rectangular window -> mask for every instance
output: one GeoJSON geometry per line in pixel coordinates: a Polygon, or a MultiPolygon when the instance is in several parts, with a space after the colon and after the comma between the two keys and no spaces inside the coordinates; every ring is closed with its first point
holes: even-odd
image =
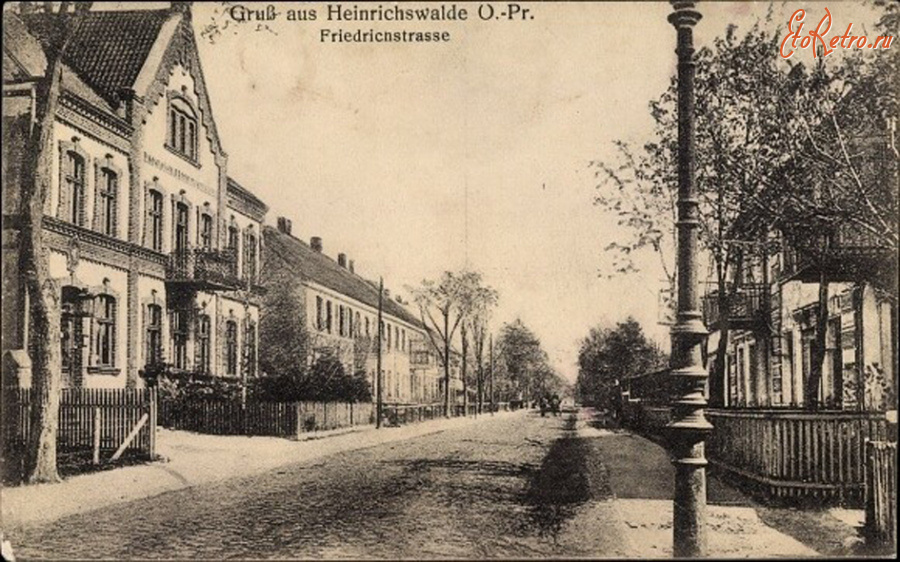
{"type": "Polygon", "coordinates": [[[387,351],[391,351],[392,345],[392,331],[390,325],[386,325],[386,346],[387,351]]]}
{"type": "Polygon", "coordinates": [[[342,305],[338,305],[338,323],[339,321],[338,331],[340,336],[346,336],[345,327],[345,307],[342,305]]]}
{"type": "Polygon", "coordinates": [[[195,368],[205,374],[210,373],[211,367],[211,343],[210,339],[211,325],[210,317],[204,314],[198,317],[197,330],[197,356],[198,364],[195,368]]]}
{"type": "Polygon", "coordinates": [[[187,363],[187,343],[189,331],[187,323],[187,313],[183,311],[173,311],[171,320],[173,359],[174,366],[178,369],[184,370],[188,368],[187,363]]]}
{"type": "Polygon", "coordinates": [[[237,354],[238,350],[237,333],[237,323],[234,321],[228,321],[226,324],[225,345],[226,361],[226,375],[231,376],[237,376],[238,372],[238,359],[237,354]]]}
{"type": "Polygon", "coordinates": [[[246,366],[247,376],[252,377],[256,376],[257,357],[256,326],[253,322],[248,322],[245,337],[246,361],[246,366]]]}
{"type": "Polygon", "coordinates": [[[244,267],[244,278],[251,282],[256,281],[257,244],[255,234],[247,232],[245,240],[244,267]]]}
{"type": "Polygon", "coordinates": [[[116,173],[106,168],[102,168],[101,175],[98,187],[98,209],[95,211],[99,214],[97,223],[101,233],[110,236],[115,236],[116,232],[116,202],[118,187],[118,177],[116,173]]]}
{"type": "Polygon", "coordinates": [[[158,305],[148,305],[147,310],[146,341],[146,364],[154,364],[162,361],[162,307],[158,305]]]}
{"type": "Polygon", "coordinates": [[[189,231],[188,226],[189,210],[187,204],[178,202],[176,205],[175,211],[175,252],[180,253],[185,252],[188,248],[189,244],[188,235],[189,231]]]}
{"type": "Polygon", "coordinates": [[[200,243],[201,247],[208,250],[212,248],[213,236],[213,220],[211,215],[207,214],[202,214],[200,218],[200,243]]]}
{"type": "Polygon", "coordinates": [[[326,301],[326,332],[330,334],[332,333],[332,305],[331,301],[326,301]]]}
{"type": "Polygon", "coordinates": [[[321,296],[316,296],[316,328],[320,331],[324,330],[323,300],[321,296]]]}
{"type": "Polygon", "coordinates": [[[163,197],[161,193],[150,189],[149,193],[147,209],[148,231],[149,242],[152,249],[156,251],[162,251],[163,237],[163,197]]]}
{"type": "Polygon", "coordinates": [[[116,313],[116,302],[114,298],[108,295],[102,295],[97,298],[97,309],[95,312],[96,330],[96,341],[95,354],[97,366],[107,367],[111,367],[115,366],[116,313]]]}
{"type": "Polygon", "coordinates": [[[79,226],[83,226],[86,164],[84,158],[75,152],[70,151],[66,153],[66,164],[65,187],[67,191],[67,204],[62,216],[63,220],[70,222],[79,226]]]}

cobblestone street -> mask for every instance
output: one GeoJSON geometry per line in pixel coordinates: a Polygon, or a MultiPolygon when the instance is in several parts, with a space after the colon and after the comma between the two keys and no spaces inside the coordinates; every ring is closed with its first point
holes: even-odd
{"type": "MultiPolygon", "coordinates": [[[[667,555],[672,533],[665,519],[669,479],[666,454],[650,442],[629,434],[592,427],[577,415],[544,418],[532,411],[405,440],[319,458],[246,477],[189,488],[16,530],[9,536],[20,558],[317,558],[332,557],[419,558],[452,557],[469,558],[577,556],[606,557],[667,555]]],[[[743,513],[721,512],[711,507],[712,520],[723,531],[711,538],[712,551],[725,555],[770,554],[815,555],[813,551],[743,513]]],[[[711,503],[729,509],[743,502],[742,495],[712,480],[710,488],[711,503]]]]}

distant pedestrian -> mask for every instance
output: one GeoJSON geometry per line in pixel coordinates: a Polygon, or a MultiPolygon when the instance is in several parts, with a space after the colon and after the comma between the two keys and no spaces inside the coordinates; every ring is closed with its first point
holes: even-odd
{"type": "Polygon", "coordinates": [[[559,416],[560,412],[560,400],[559,395],[555,394],[551,397],[550,402],[551,410],[555,416],[559,416]]]}
{"type": "Polygon", "coordinates": [[[539,401],[539,405],[542,418],[543,417],[545,417],[548,405],[547,399],[543,396],[542,396],[539,401]]]}

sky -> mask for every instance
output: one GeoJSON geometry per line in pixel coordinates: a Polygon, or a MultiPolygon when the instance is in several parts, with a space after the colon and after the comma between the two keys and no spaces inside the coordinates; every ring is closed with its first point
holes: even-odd
{"type": "MultiPolygon", "coordinates": [[[[640,273],[610,279],[602,248],[623,234],[617,224],[593,205],[597,182],[590,161],[612,159],[614,139],[643,142],[652,131],[647,102],[661,95],[675,69],[675,32],[666,19],[672,8],[663,2],[611,2],[521,3],[532,11],[532,20],[420,24],[323,22],[324,3],[275,4],[278,13],[288,8],[318,8],[317,22],[266,21],[271,31],[256,31],[256,24],[230,25],[214,44],[198,38],[207,23],[229,19],[217,4],[196,4],[193,9],[203,68],[219,133],[229,157],[229,174],[270,204],[269,225],[280,215],[292,219],[296,237],[322,236],[327,255],[347,254],[361,274],[373,280],[382,275],[392,294],[409,295],[404,288],[438,276],[443,270],[476,269],[501,295],[493,326],[520,318],[537,334],[557,370],[570,380],[576,379],[578,343],[593,325],[611,326],[631,314],[664,349],[668,344],[668,327],[658,324],[657,293],[664,279],[657,255],[639,255],[640,273]],[[440,44],[331,44],[318,41],[321,28],[450,30],[452,41],[440,44]]],[[[700,3],[704,17],[694,31],[698,47],[723,34],[729,22],[745,28],[768,9],[768,3],[700,3]]],[[[845,4],[802,3],[817,22],[828,5],[840,27],[845,4]]],[[[458,2],[474,13],[479,4],[458,2]]]]}

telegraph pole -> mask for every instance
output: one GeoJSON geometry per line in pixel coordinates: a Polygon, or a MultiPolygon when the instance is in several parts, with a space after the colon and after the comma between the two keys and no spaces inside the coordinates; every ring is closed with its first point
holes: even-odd
{"type": "Polygon", "coordinates": [[[382,363],[382,325],[383,303],[383,276],[379,282],[377,319],[376,338],[377,342],[376,365],[376,428],[381,428],[383,411],[383,386],[382,363]]]}
{"type": "Polygon", "coordinates": [[[705,417],[704,409],[707,404],[704,394],[708,374],[703,364],[702,349],[707,335],[699,309],[697,254],[699,222],[699,205],[694,188],[694,97],[693,86],[695,70],[693,39],[693,28],[702,16],[694,8],[695,2],[686,0],[670,0],[674,10],[667,18],[677,31],[678,83],[678,128],[677,269],[677,309],[676,322],[671,331],[671,375],[677,378],[679,395],[673,405],[673,419],[667,428],[675,472],[675,483],[673,513],[673,536],[674,556],[684,558],[696,558],[706,556],[706,482],[704,440],[713,427],[705,417]]]}

